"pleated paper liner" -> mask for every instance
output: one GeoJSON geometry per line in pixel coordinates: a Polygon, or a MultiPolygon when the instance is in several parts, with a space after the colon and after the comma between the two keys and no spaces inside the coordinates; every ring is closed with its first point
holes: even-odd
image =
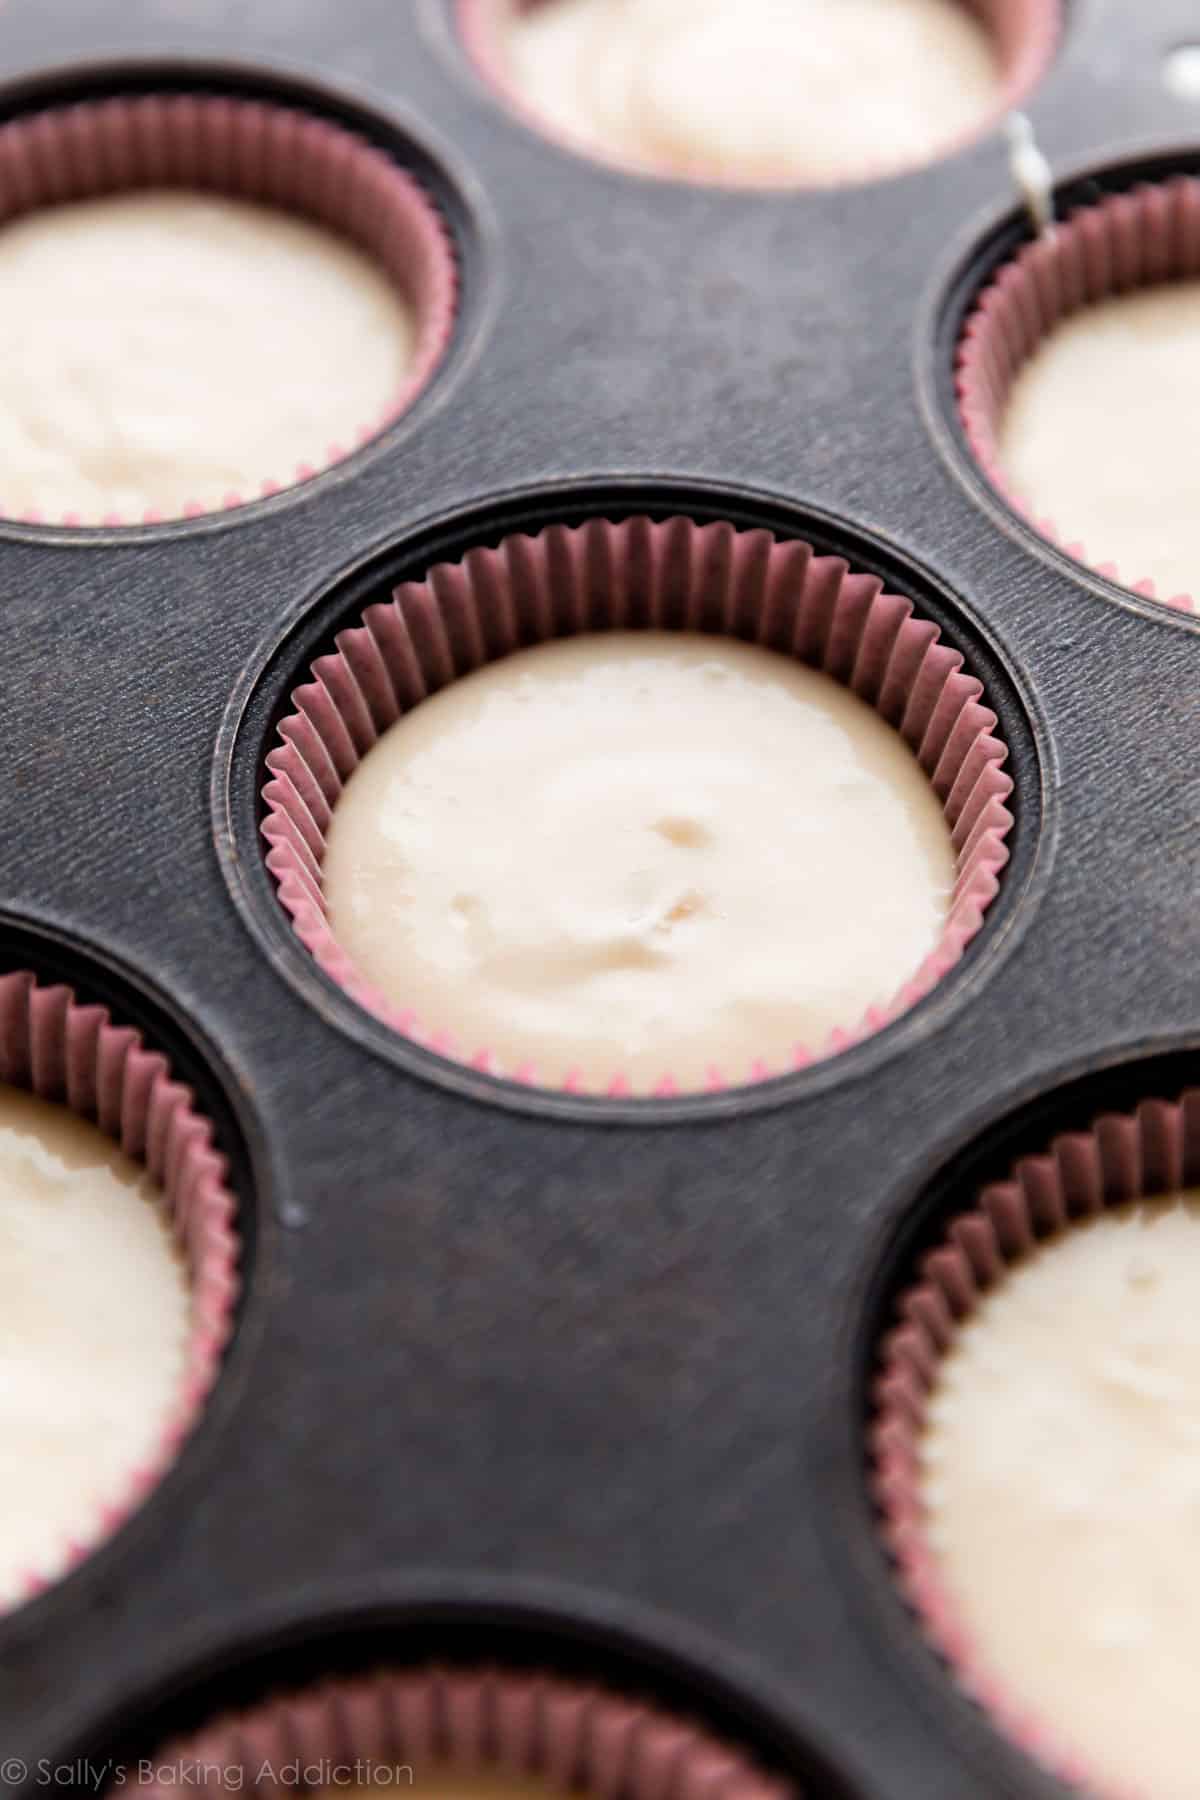
{"type": "MultiPolygon", "coordinates": [[[[558,0],[457,0],[459,33],[467,53],[489,85],[528,126],[567,151],[637,174],[730,188],[818,188],[879,180],[943,160],[985,135],[1028,96],[1048,70],[1056,52],[1063,26],[1061,0],[958,0],[964,10],[978,21],[990,42],[999,73],[999,89],[993,102],[968,130],[956,133],[920,159],[889,160],[883,148],[870,166],[853,166],[835,177],[782,172],[775,177],[741,174],[722,160],[689,162],[635,158],[581,131],[577,134],[564,132],[556,121],[549,120],[512,77],[501,41],[505,20],[518,13],[556,4],[558,0]]],[[[847,106],[854,105],[853,78],[847,73],[847,106]]],[[[804,73],[797,70],[797,90],[801,105],[804,73]]]]}
{"type": "MultiPolygon", "coordinates": [[[[908,743],[942,804],[956,857],[956,880],[941,941],[890,1002],[846,1023],[816,1053],[829,1056],[884,1025],[922,997],[959,961],[997,891],[1012,819],[1007,804],[1013,784],[1002,766],[1007,753],[977,680],[963,672],[960,653],[939,642],[939,628],[871,575],[852,573],[844,561],[767,532],[681,518],[659,522],[639,517],[514,535],[398,588],[391,599],[367,608],[361,624],[338,634],[336,651],[314,662],[311,681],[297,689],[268,760],[263,827],[269,869],[298,936],[322,968],[364,1008],[410,1038],[476,1067],[537,1085],[536,1069],[507,1070],[497,1045],[452,1044],[436,1019],[418,1019],[378,991],[357,969],[331,930],[321,884],[325,835],[343,786],[377,739],[407,711],[461,675],[521,647],[582,632],[642,628],[727,635],[781,652],[830,675],[868,703],[908,743]]],[[[765,1059],[728,1074],[732,1085],[783,1072],[765,1059]]],[[[632,1084],[618,1067],[603,1091],[628,1095],[632,1084]]],[[[664,1067],[654,1093],[679,1092],[672,1070],[664,1067]]],[[[797,1046],[789,1068],[813,1061],[813,1049],[797,1046]]],[[[714,1070],[710,1086],[727,1085],[714,1070]]]]}
{"type": "Polygon", "coordinates": [[[1180,175],[1162,183],[1144,184],[1080,209],[1029,244],[999,270],[979,298],[964,327],[957,352],[956,379],[959,415],[970,449],[994,489],[1045,538],[1080,563],[1142,595],[1179,610],[1195,610],[1191,594],[1158,595],[1154,581],[1107,558],[1105,545],[1065,541],[1056,521],[1039,515],[1035,502],[1016,490],[1005,470],[1000,449],[1001,426],[1016,377],[1058,325],[1092,304],[1169,281],[1200,278],[1200,179],[1180,175]]]}
{"type": "Polygon", "coordinates": [[[153,1452],[91,1518],[81,1516],[77,1532],[53,1567],[27,1570],[16,1602],[33,1596],[69,1570],[127,1519],[170,1465],[196,1422],[217,1374],[237,1295],[235,1204],[209,1122],[196,1110],[190,1089],[173,1079],[166,1057],[146,1046],[137,1030],[115,1024],[102,1006],[80,1004],[67,986],[40,984],[31,972],[0,974],[0,1081],[56,1103],[96,1125],[152,1175],[187,1268],[190,1290],[190,1323],[185,1366],[174,1404],[153,1452]]]}
{"type": "MultiPolygon", "coordinates": [[[[360,420],[353,441],[328,445],[324,467],[337,462],[392,424],[428,383],[448,346],[456,311],[457,269],[450,238],[435,207],[414,178],[382,151],[343,126],[287,106],[199,92],[111,97],[52,108],[0,125],[0,226],[24,215],[64,203],[153,189],[195,190],[270,207],[320,225],[368,254],[411,309],[415,326],[414,354],[399,392],[380,394],[376,415],[360,420]]],[[[229,492],[221,504],[232,508],[308,479],[320,471],[311,464],[263,470],[259,493],[229,492]]],[[[102,524],[156,523],[161,515],[151,510],[138,522],[110,513],[102,524]]],[[[79,525],[79,514],[43,521],[38,514],[23,513],[25,521],[79,525]]],[[[215,508],[191,501],[178,516],[195,516],[215,508]]],[[[0,480],[0,514],[6,512],[0,480]]]]}
{"type": "Polygon", "coordinates": [[[189,1788],[210,1792],[278,1793],[372,1782],[419,1796],[424,1779],[450,1769],[461,1775],[468,1794],[471,1771],[544,1783],[548,1795],[568,1792],[604,1800],[802,1800],[791,1783],[764,1773],[741,1749],[727,1745],[687,1719],[589,1683],[487,1667],[471,1670],[432,1667],[327,1681],[220,1718],[197,1733],[175,1739],[148,1757],[152,1771],[142,1790],[148,1800],[179,1792],[181,1770],[190,1774],[189,1788]]]}
{"type": "Polygon", "coordinates": [[[1100,1115],[1089,1130],[1056,1136],[1045,1154],[1024,1157],[1008,1179],[985,1187],[972,1208],[951,1221],[940,1244],[922,1259],[917,1282],[897,1302],[898,1321],[882,1344],[870,1438],[873,1481],[884,1537],[902,1590],[930,1642],[948,1664],[957,1681],[1017,1745],[1063,1780],[1112,1796],[1101,1769],[1090,1769],[1085,1749],[1063,1741],[1055,1719],[1040,1716],[990,1671],[986,1649],[975,1642],[931,1548],[921,1484],[920,1444],[939,1365],[977,1303],[1004,1273],[1038,1244],[1102,1209],[1177,1192],[1200,1184],[1200,1089],[1187,1091],[1179,1101],[1147,1100],[1129,1114],[1100,1115]]]}

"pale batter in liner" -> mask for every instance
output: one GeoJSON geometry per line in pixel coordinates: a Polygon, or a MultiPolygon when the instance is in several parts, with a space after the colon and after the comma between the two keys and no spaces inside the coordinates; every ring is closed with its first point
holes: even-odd
{"type": "Polygon", "coordinates": [[[1141,594],[1190,612],[1200,575],[1200,510],[1188,424],[1200,392],[1200,179],[1182,176],[1116,193],[1074,212],[1002,265],[981,294],[964,327],[956,359],[959,412],[970,449],[992,484],[1044,536],[1074,558],[1141,594]]]}
{"type": "MultiPolygon", "coordinates": [[[[684,518],[554,525],[435,568],[368,611],[315,663],[267,758],[266,861],[301,942],[354,1000],[401,1034],[490,1073],[570,1091],[666,1094],[754,1081],[829,1054],[880,1028],[930,990],[961,956],[996,891],[1011,819],[995,719],[959,655],[875,578],[800,542],[684,518]],[[451,835],[434,837],[421,757],[409,802],[388,822],[389,795],[371,830],[378,861],[342,885],[339,920],[389,954],[388,905],[374,908],[392,884],[412,972],[429,1000],[428,975],[457,1003],[456,1021],[470,1031],[481,998],[506,1027],[495,1043],[458,1038],[438,1012],[389,997],[344,944],[333,918],[324,862],[359,789],[367,815],[380,797],[367,755],[401,718],[396,746],[417,742],[457,684],[469,715],[472,670],[559,637],[640,627],[637,655],[668,659],[634,686],[607,675],[615,730],[593,716],[583,732],[565,689],[555,699],[561,725],[540,748],[524,723],[491,735],[473,726],[479,750],[453,778],[461,788],[458,865],[441,855],[451,835]],[[940,928],[914,886],[891,888],[906,838],[922,812],[944,870],[940,928]],[[728,666],[735,695],[746,669],[776,671],[766,716],[788,725],[765,741],[761,719],[721,728],[722,708],[709,700],[728,666]],[[920,959],[878,1003],[863,1007],[854,964],[867,940],[886,966],[901,940],[920,959]],[[885,829],[863,828],[882,798],[871,758],[898,754],[916,788],[918,813],[899,799],[885,829]],[[513,821],[513,842],[495,830],[495,807],[478,806],[473,776],[513,821]],[[596,856],[584,808],[620,848],[619,857],[596,856]],[[518,1011],[531,1050],[544,1061],[521,1060],[507,1030],[518,1011]],[[832,795],[852,828],[820,842],[832,795]],[[638,1062],[604,1068],[594,1053],[619,1042],[638,1062]],[[839,915],[830,895],[845,895],[856,867],[865,883],[839,915]],[[827,932],[823,963],[805,944],[805,927],[827,932]],[[807,773],[791,727],[812,731],[807,773]],[[804,1019],[800,989],[807,968],[815,1018],[804,1019]],[[864,756],[843,728],[847,719],[875,749],[864,756]],[[656,695],[669,728],[656,742],[652,723],[656,695]],[[794,696],[824,695],[828,716],[794,696]],[[855,1010],[819,1035],[832,1011],[855,1010]]],[[[556,643],[544,654],[565,660],[589,653],[556,643]]],[[[501,701],[518,718],[519,683],[501,701]]]]}
{"type": "Polygon", "coordinates": [[[322,467],[355,445],[361,431],[402,388],[412,362],[415,334],[412,309],[364,252],[306,220],[218,195],[148,190],[42,209],[0,228],[0,330],[7,350],[0,378],[0,497],[7,512],[86,521],[219,508],[228,496],[257,493],[266,475],[322,467]]]}
{"type": "Polygon", "coordinates": [[[290,107],[210,93],[122,95],[50,108],[0,124],[0,312],[10,353],[0,383],[0,514],[33,522],[73,526],[151,522],[228,508],[313,476],[392,424],[430,379],[449,342],[458,289],[451,237],[417,183],[390,155],[342,126],[290,107]]]}
{"type": "Polygon", "coordinates": [[[1087,1130],[1065,1132],[980,1193],[973,1209],[955,1216],[918,1260],[915,1284],[903,1292],[882,1351],[870,1445],[882,1528],[916,1618],[964,1689],[1022,1749],[1069,1783],[1107,1800],[1191,1800],[1195,1784],[1194,1692],[1200,1668],[1195,1639],[1195,1516],[1200,1497],[1200,1333],[1194,1301],[1200,1250],[1200,1092],[1189,1090],[1177,1101],[1146,1099],[1132,1113],[1104,1114],[1087,1130]]]}
{"type": "Polygon", "coordinates": [[[1195,1705],[1200,1679],[1200,1565],[1195,1552],[1200,1501],[1200,1194],[1107,1210],[1039,1246],[986,1295],[962,1326],[941,1365],[928,1404],[922,1454],[929,1541],[964,1628],[1006,1691],[1046,1718],[1113,1790],[1157,1800],[1194,1800],[1196,1789],[1195,1705]]]}
{"type": "Polygon", "coordinates": [[[797,0],[460,0],[467,43],[527,116],[568,142],[632,166],[719,182],[820,184],[868,178],[931,161],[985,128],[1031,86],[1048,62],[1058,29],[1058,8],[1049,0],[970,4],[957,0],[797,0]]]}
{"type": "Polygon", "coordinates": [[[1052,520],[1060,537],[1101,549],[1121,568],[1149,577],[1157,591],[1170,596],[1200,588],[1200,484],[1196,470],[1193,421],[1200,413],[1200,280],[1157,286],[1100,302],[1059,324],[1017,375],[1000,425],[999,454],[1006,477],[1036,516],[1052,520]]]}
{"type": "Polygon", "coordinates": [[[0,1605],[17,1599],[29,1573],[54,1566],[69,1541],[91,1530],[95,1518],[139,1466],[152,1460],[170,1417],[186,1364],[190,1304],[186,1271],[152,1180],[97,1128],[31,1095],[0,1085],[0,1478],[0,1605]]]}
{"type": "Polygon", "coordinates": [[[823,674],[774,653],[725,639],[642,632],[582,636],[523,651],[455,682],[394,725],[360,765],[339,799],[327,837],[322,876],[331,929],[363,974],[398,1007],[408,1006],[472,1051],[488,1044],[505,1068],[534,1067],[549,1085],[603,1086],[617,1068],[644,1091],[669,1067],[682,1088],[704,1087],[713,1069],[748,1070],[759,1056],[776,1067],[819,1047],[837,1027],[886,1002],[934,948],[943,930],[956,874],[950,835],[934,792],[904,741],[863,702],[823,674]]]}
{"type": "Polygon", "coordinates": [[[957,0],[839,0],[834,8],[815,0],[544,0],[512,14],[504,30],[512,83],[534,110],[564,132],[634,159],[686,170],[703,164],[745,179],[824,180],[927,159],[988,114],[1000,92],[1000,76],[986,33],[957,0]]]}
{"type": "Polygon", "coordinates": [[[162,1055],[96,1005],[80,1005],[62,985],[41,985],[29,971],[0,973],[0,1257],[5,1297],[0,1329],[0,1605],[16,1605],[59,1578],[125,1521],[177,1456],[212,1386],[231,1326],[237,1283],[236,1206],[211,1129],[162,1055]]]}

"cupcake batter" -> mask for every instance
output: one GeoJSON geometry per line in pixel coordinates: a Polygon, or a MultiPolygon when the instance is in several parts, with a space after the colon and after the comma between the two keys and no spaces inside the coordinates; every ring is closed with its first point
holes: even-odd
{"type": "Polygon", "coordinates": [[[635,161],[738,180],[819,182],[859,177],[928,160],[980,125],[999,101],[1003,81],[989,37],[962,0],[694,0],[509,0],[501,21],[501,50],[512,86],[542,118],[568,136],[635,161]]]}
{"type": "Polygon", "coordinates": [[[65,1110],[0,1084],[0,1518],[0,1604],[21,1598],[24,1574],[49,1574],[62,1566],[67,1543],[94,1535],[102,1507],[124,1497],[128,1481],[156,1450],[184,1375],[189,1308],[187,1277],[149,1177],[100,1131],[65,1110]]]}
{"type": "Polygon", "coordinates": [[[487,1047],[507,1073],[532,1063],[541,1082],[557,1087],[572,1073],[591,1089],[605,1088],[619,1071],[646,1092],[669,1070],[683,1087],[704,1087],[715,1065],[728,1080],[746,1079],[760,1057],[777,1071],[789,1067],[797,1046],[820,1050],[835,1027],[855,1027],[871,1004],[890,1002],[940,938],[956,866],[939,802],[905,743],[870,708],[832,680],[783,656],[723,638],[637,631],[557,640],[488,665],[431,697],[389,731],[353,774],[331,820],[323,871],[330,927],[370,982],[430,1031],[448,1031],[467,1058],[487,1047]]]}
{"type": "Polygon", "coordinates": [[[362,252],[330,233],[286,213],[212,195],[175,191],[146,191],[45,208],[0,227],[0,334],[6,347],[0,389],[0,509],[12,516],[33,510],[52,522],[74,513],[87,523],[115,514],[136,522],[148,511],[178,516],[189,502],[218,508],[230,493],[253,499],[268,478],[287,485],[300,465],[324,466],[334,445],[350,450],[363,426],[375,424],[401,387],[414,350],[414,319],[383,273],[362,252]]]}
{"type": "Polygon", "coordinates": [[[1196,470],[1191,424],[1200,408],[1200,281],[1187,281],[1153,287],[1087,307],[1058,326],[1018,375],[999,432],[1001,461],[1012,486],[1036,517],[1051,519],[1061,542],[1083,544],[1090,562],[1116,562],[1121,579],[1131,584],[1149,576],[1164,599],[1200,589],[1200,482],[1196,470]]]}
{"type": "Polygon", "coordinates": [[[1125,1206],[1073,1227],[1020,1263],[969,1317],[940,1369],[923,1444],[923,1481],[930,1537],[960,1615],[988,1670],[1110,1788],[1156,1800],[1193,1800],[1196,1793],[1196,1696],[1200,1683],[1200,1561],[1196,1554],[1200,1490],[1200,1194],[1125,1206]]]}

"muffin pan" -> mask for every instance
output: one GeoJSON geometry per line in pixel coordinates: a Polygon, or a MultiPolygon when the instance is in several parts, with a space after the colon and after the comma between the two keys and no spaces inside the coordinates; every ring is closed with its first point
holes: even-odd
{"type": "MultiPolygon", "coordinates": [[[[0,524],[5,640],[2,966],[70,987],[163,1052],[213,1125],[237,1201],[240,1295],[233,1334],[198,1425],[146,1503],[70,1575],[0,1621],[0,1780],[22,1792],[75,1783],[318,1677],[439,1663],[551,1670],[697,1719],[809,1796],[920,1800],[1061,1792],[955,1685],[906,1607],[883,1541],[868,1449],[881,1344],[939,1226],[1061,1132],[1195,1085],[1200,1013],[1197,620],[1073,562],[1006,504],[975,465],[956,413],[954,347],[975,299],[1027,236],[998,133],[903,178],[820,192],[723,190],[624,173],[549,143],[497,98],[460,44],[451,0],[262,0],[253,8],[84,0],[51,16],[33,0],[5,0],[1,116],[104,95],[199,91],[287,104],[350,127],[414,173],[453,237],[461,296],[452,338],[425,391],[376,439],[300,486],[221,515],[115,530],[0,524]],[[351,1001],[304,950],[277,898],[260,833],[266,755],[310,663],[391,587],[517,531],[639,516],[717,521],[809,543],[908,598],[979,682],[1008,754],[1013,822],[996,898],[954,969],[900,1018],[812,1068],[723,1093],[638,1101],[525,1089],[405,1039],[351,1001]]],[[[1073,0],[1056,60],[1027,107],[1067,202],[1200,168],[1200,109],[1162,83],[1162,61],[1195,31],[1183,1],[1073,0]]]]}

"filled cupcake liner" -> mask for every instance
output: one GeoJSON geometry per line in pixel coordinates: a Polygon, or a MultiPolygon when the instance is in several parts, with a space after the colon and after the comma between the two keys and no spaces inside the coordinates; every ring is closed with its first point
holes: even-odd
{"type": "MultiPolygon", "coordinates": [[[[640,628],[727,635],[783,653],[830,675],[870,705],[908,743],[942,804],[956,857],[956,879],[942,939],[892,1000],[837,1029],[817,1052],[797,1045],[787,1068],[835,1053],[879,1028],[920,999],[958,962],[996,893],[1007,851],[1012,783],[1003,766],[1007,753],[977,679],[964,673],[960,654],[939,641],[938,626],[915,615],[912,602],[809,545],[721,522],[635,517],[514,535],[398,587],[391,599],[368,607],[359,626],[338,633],[335,651],[312,664],[311,681],[295,690],[267,763],[262,832],[269,848],[266,861],[297,935],[323,969],[361,1006],[407,1037],[487,1072],[538,1086],[537,1071],[528,1065],[504,1070],[493,1046],[458,1045],[438,1025],[389,1000],[359,971],[337,941],[327,916],[321,874],[326,832],[344,785],[380,736],[419,701],[483,664],[530,645],[578,633],[640,628]]],[[[784,1072],[765,1057],[727,1079],[714,1067],[708,1081],[714,1090],[784,1072]]],[[[602,1091],[620,1097],[634,1090],[619,1068],[602,1091]]],[[[681,1090],[666,1068],[651,1091],[668,1096],[681,1090]]],[[[571,1073],[562,1084],[567,1091],[584,1091],[571,1073]]]]}
{"type": "Polygon", "coordinates": [[[992,486],[1038,533],[1080,563],[1142,595],[1181,611],[1195,610],[1190,594],[1158,595],[1155,582],[1104,558],[1104,548],[1065,540],[1056,522],[1044,516],[1013,486],[1004,468],[1000,448],[1001,423],[1018,373],[1061,322],[1090,305],[1159,283],[1200,277],[1200,179],[1181,175],[1160,183],[1144,184],[1080,209],[1029,244],[1001,268],[981,294],[964,327],[956,355],[956,386],[959,416],[970,450],[992,486]]]}
{"type": "Polygon", "coordinates": [[[203,1790],[222,1793],[236,1786],[267,1794],[298,1787],[344,1786],[355,1779],[419,1791],[422,1779],[438,1767],[483,1770],[545,1782],[546,1788],[612,1800],[802,1800],[795,1786],[760,1769],[750,1757],[682,1718],[599,1686],[546,1673],[428,1667],[329,1679],[298,1692],[274,1696],[243,1712],[225,1715],[194,1734],[174,1739],[152,1756],[150,1777],[143,1788],[148,1800],[178,1792],[182,1770],[203,1790]]]}
{"type": "MultiPolygon", "coordinates": [[[[278,208],[328,229],[364,252],[380,267],[414,312],[414,355],[399,392],[380,395],[378,415],[361,420],[352,443],[328,445],[324,467],[338,462],[392,424],[430,380],[448,345],[455,318],[458,278],[452,242],[436,209],[414,178],[381,150],[342,126],[284,105],[201,93],[171,93],[113,97],[47,109],[0,125],[0,225],[39,209],[144,189],[185,189],[278,208]]],[[[320,472],[304,462],[291,471],[263,470],[260,495],[230,491],[222,502],[227,509],[276,493],[320,472]]],[[[6,514],[0,491],[0,514],[33,523],[81,524],[77,512],[47,521],[39,513],[6,514]]],[[[178,516],[191,517],[221,509],[189,501],[178,516]]],[[[105,526],[139,522],[109,513],[105,526]]],[[[140,522],[157,523],[164,515],[151,509],[140,522]]]]}
{"type": "Polygon", "coordinates": [[[1090,1129],[1056,1136],[1045,1153],[1020,1159],[1009,1178],[984,1188],[973,1207],[951,1221],[940,1244],[921,1259],[918,1280],[897,1302],[898,1319],[882,1345],[870,1438],[873,1490],[899,1583],[929,1641],[949,1665],[958,1683],[1022,1749],[1063,1779],[1113,1796],[1101,1770],[1089,1770],[1083,1752],[1059,1740],[1054,1724],[1014,1697],[988,1667],[986,1648],[975,1642],[941,1573],[929,1541],[921,1481],[920,1443],[940,1361],[982,1296],[1037,1243],[1106,1208],[1200,1185],[1200,1088],[1175,1101],[1146,1100],[1131,1114],[1101,1114],[1090,1129]]]}
{"type": "Polygon", "coordinates": [[[236,1202],[226,1182],[226,1162],[214,1146],[211,1124],[196,1111],[190,1089],[173,1079],[165,1056],[146,1047],[137,1029],[115,1025],[104,1006],[80,1004],[66,985],[41,985],[31,972],[0,974],[0,1081],[61,1105],[98,1126],[149,1173],[160,1189],[167,1217],[189,1272],[190,1324],[185,1367],[176,1397],[153,1454],[130,1471],[122,1491],[110,1495],[90,1523],[85,1519],[52,1568],[27,1570],[20,1598],[28,1598],[60,1578],[125,1521],[173,1461],[212,1388],[230,1331],[237,1290],[236,1202]]]}
{"type": "Polygon", "coordinates": [[[513,112],[548,141],[574,153],[634,174],[733,188],[820,188],[867,183],[938,163],[986,135],[1031,92],[1045,74],[1054,58],[1062,31],[1061,0],[957,0],[982,26],[993,48],[1000,75],[1000,88],[993,102],[970,128],[953,134],[923,158],[889,162],[883,152],[868,165],[855,166],[838,175],[781,174],[771,177],[742,174],[723,161],[641,158],[608,146],[583,132],[568,133],[542,113],[511,76],[500,35],[506,18],[556,0],[458,0],[459,37],[476,67],[513,112]]]}

